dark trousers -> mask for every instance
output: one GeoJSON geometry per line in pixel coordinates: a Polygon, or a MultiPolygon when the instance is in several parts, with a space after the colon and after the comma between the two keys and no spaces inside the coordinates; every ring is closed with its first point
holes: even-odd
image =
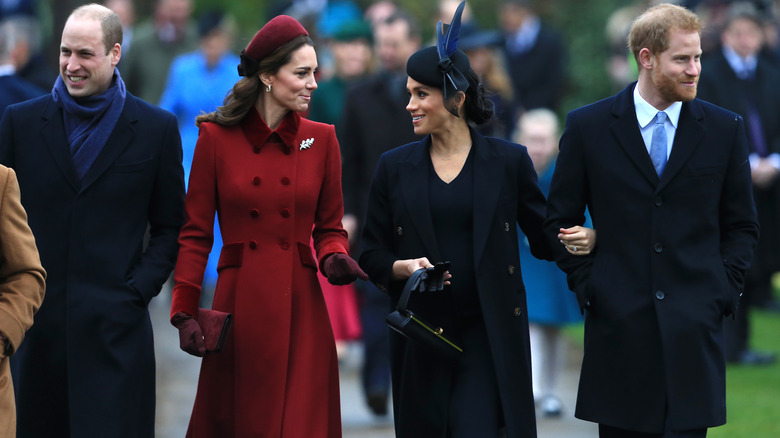
{"type": "Polygon", "coordinates": [[[706,438],[707,430],[706,428],[683,431],[667,431],[663,433],[653,434],[655,433],[646,433],[627,430],[601,424],[599,424],[599,437],[602,438],[706,438]]]}

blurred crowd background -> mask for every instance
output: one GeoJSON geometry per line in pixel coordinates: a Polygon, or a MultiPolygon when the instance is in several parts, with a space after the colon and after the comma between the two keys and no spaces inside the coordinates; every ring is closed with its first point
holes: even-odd
{"type": "MultiPolygon", "coordinates": [[[[381,0],[109,0],[102,3],[118,12],[126,27],[119,70],[130,92],[178,115],[184,153],[184,170],[188,173],[198,132],[193,120],[198,113],[214,111],[237,78],[238,53],[266,21],[278,14],[292,15],[304,24],[316,42],[320,68],[309,118],[336,125],[343,146],[365,144],[355,126],[361,116],[383,122],[374,110],[382,103],[350,95],[350,90],[378,76],[391,86],[405,84],[405,59],[421,46],[432,45],[436,21],[448,21],[459,1],[381,0]],[[355,116],[345,118],[352,105],[357,108],[355,116]]],[[[636,79],[636,67],[624,41],[633,18],[656,0],[470,0],[465,15],[460,47],[468,54],[473,67],[492,94],[497,111],[496,120],[478,128],[485,133],[527,144],[542,182],[552,166],[561,125],[568,111],[614,94],[636,79]]],[[[7,65],[30,85],[27,98],[50,91],[58,73],[58,45],[66,16],[76,7],[90,2],[73,0],[0,0],[0,69],[7,65]]],[[[738,86],[707,60],[718,56],[736,7],[741,7],[756,26],[734,36],[735,51],[752,30],[758,42],[750,56],[774,72],[780,70],[780,1],[691,0],[675,2],[696,11],[706,22],[702,43],[704,49],[701,97],[738,112],[714,91],[738,86]]],[[[528,275],[529,302],[555,288],[564,290],[537,320],[531,308],[535,382],[542,416],[556,417],[566,409],[556,397],[557,374],[567,362],[560,328],[567,324],[578,328],[580,321],[573,294],[567,294],[561,272],[543,267],[527,269],[524,259],[524,277],[528,275]]],[[[386,330],[383,319],[387,304],[365,285],[335,289],[323,283],[340,354],[345,364],[376,357],[385,345],[363,346],[362,340],[374,332],[386,330]],[[379,311],[370,316],[367,310],[373,304],[379,311]]],[[[780,257],[777,244],[769,241],[759,259],[763,266],[741,321],[749,321],[751,308],[760,312],[761,324],[780,325],[780,308],[771,282],[780,257]]],[[[378,155],[352,163],[348,149],[343,149],[346,215],[344,224],[352,236],[358,234],[365,185],[378,155]]],[[[765,82],[766,91],[757,91],[758,107],[773,107],[762,114],[767,146],[780,148],[780,99],[778,82],[765,82]]],[[[742,365],[771,365],[777,361],[774,352],[752,348],[749,328],[738,326],[729,362],[742,365]]],[[[760,208],[766,212],[761,231],[775,228],[780,218],[779,178],[775,174],[760,208]]],[[[363,376],[365,402],[376,416],[388,415],[385,388],[372,400],[370,375],[363,376]]],[[[405,94],[388,96],[406,129],[412,131],[405,111],[405,94]]],[[[210,273],[204,281],[204,290],[214,288],[217,240],[210,273]]],[[[405,143],[383,139],[370,129],[367,135],[390,142],[384,149],[405,143]]],[[[0,100],[0,112],[9,104],[0,100]]]]}

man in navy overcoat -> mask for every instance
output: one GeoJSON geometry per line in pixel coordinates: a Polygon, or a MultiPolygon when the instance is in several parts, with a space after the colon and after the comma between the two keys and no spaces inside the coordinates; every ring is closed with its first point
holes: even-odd
{"type": "Polygon", "coordinates": [[[600,437],[705,437],[708,428],[726,423],[723,317],[734,313],[759,232],[752,195],[745,128],[741,116],[695,98],[697,82],[701,71],[700,20],[689,10],[666,3],[647,10],[633,25],[628,41],[640,69],[639,80],[615,96],[571,112],[560,145],[560,152],[549,195],[546,227],[549,238],[555,239],[560,228],[583,223],[586,205],[599,236],[596,250],[587,257],[566,257],[558,261],[586,314],[584,354],[575,416],[599,423],[600,437]]]}
{"type": "Polygon", "coordinates": [[[18,411],[18,437],[154,437],[155,373],[152,328],[147,307],[171,272],[177,252],[177,236],[183,221],[184,190],[180,140],[175,117],[127,93],[115,67],[121,56],[121,22],[109,9],[93,4],[75,9],[64,27],[60,51],[60,75],[51,94],[7,108],[0,126],[0,162],[17,171],[23,202],[47,273],[47,295],[25,342],[14,357],[13,365],[18,411]]]}

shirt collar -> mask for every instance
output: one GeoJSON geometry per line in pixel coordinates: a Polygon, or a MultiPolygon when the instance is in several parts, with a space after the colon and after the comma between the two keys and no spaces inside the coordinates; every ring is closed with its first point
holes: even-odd
{"type": "Polygon", "coordinates": [[[11,64],[7,64],[3,65],[0,65],[0,76],[10,76],[15,74],[16,72],[16,68],[11,64]]]}
{"type": "Polygon", "coordinates": [[[537,16],[529,16],[522,24],[513,37],[513,49],[517,52],[521,53],[526,51],[533,47],[535,43],[541,28],[541,22],[537,16]]]}
{"type": "Polygon", "coordinates": [[[291,148],[294,144],[300,121],[300,115],[294,111],[289,111],[276,129],[272,131],[261,117],[254,106],[253,106],[241,122],[241,127],[245,136],[253,146],[258,147],[263,146],[272,134],[276,133],[282,141],[283,145],[287,148],[291,148]]]}
{"type": "MultiPolygon", "coordinates": [[[[637,119],[641,128],[644,128],[655,119],[658,110],[646,101],[640,94],[638,90],[638,82],[634,89],[634,102],[637,119]]],[[[675,129],[677,128],[682,106],[682,102],[679,101],[675,102],[667,108],[663,110],[667,115],[668,120],[671,122],[675,129]]]]}
{"type": "Polygon", "coordinates": [[[735,73],[742,79],[750,78],[755,71],[757,64],[757,56],[754,54],[743,58],[739,55],[736,52],[732,47],[724,44],[722,50],[725,58],[735,73]]]}

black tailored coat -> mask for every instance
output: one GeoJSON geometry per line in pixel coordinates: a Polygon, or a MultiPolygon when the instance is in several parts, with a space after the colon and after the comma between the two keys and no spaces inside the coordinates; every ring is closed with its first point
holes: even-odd
{"type": "Polygon", "coordinates": [[[172,270],[177,252],[177,237],[183,221],[184,192],[181,145],[175,116],[128,94],[122,113],[107,143],[81,182],[77,177],[66,138],[62,110],[49,95],[8,107],[0,125],[0,162],[16,170],[24,204],[39,250],[42,264],[48,272],[46,297],[24,342],[12,361],[18,409],[18,437],[150,437],[154,435],[155,391],[155,367],[152,330],[147,304],[158,292],[172,270]],[[148,227],[149,239],[143,242],[148,227]]]}
{"type": "Polygon", "coordinates": [[[566,75],[567,53],[559,34],[553,30],[543,25],[540,30],[534,45],[524,52],[519,54],[514,53],[505,46],[504,51],[517,105],[524,111],[539,108],[557,109],[561,99],[566,83],[566,75]]]}
{"type": "MultiPolygon", "coordinates": [[[[768,153],[780,153],[780,76],[780,71],[761,55],[756,66],[755,79],[750,83],[739,80],[720,49],[719,49],[704,58],[702,69],[705,73],[699,81],[698,96],[702,99],[746,117],[748,106],[747,99],[748,93],[756,95],[756,110],[759,115],[768,153]]],[[[751,270],[761,276],[768,276],[780,269],[780,229],[776,226],[780,221],[780,178],[776,178],[768,187],[754,187],[754,197],[761,226],[761,236],[755,254],[751,270]]]]}
{"type": "MultiPolygon", "coordinates": [[[[474,247],[474,268],[478,294],[492,353],[500,396],[509,437],[536,437],[536,430],[531,383],[526,296],[521,274],[516,223],[527,233],[534,256],[550,259],[555,255],[542,233],[545,199],[537,184],[534,170],[525,148],[502,140],[483,137],[471,129],[474,152],[474,227],[472,236],[474,247]]],[[[403,146],[382,155],[371,185],[363,237],[364,250],[359,263],[380,289],[387,292],[395,306],[405,282],[390,280],[394,260],[426,257],[432,262],[440,261],[428,199],[430,136],[421,141],[403,146]]],[[[393,398],[397,437],[445,438],[452,377],[451,366],[435,353],[424,349],[393,332],[391,336],[391,367],[393,379],[393,398]]],[[[452,300],[444,293],[414,294],[408,306],[424,319],[440,326],[457,340],[452,300]]]]}
{"type": "Polygon", "coordinates": [[[667,412],[673,431],[718,426],[726,422],[723,315],[734,312],[759,231],[753,203],[744,124],[740,116],[700,100],[683,103],[671,155],[659,181],[639,130],[633,99],[634,83],[617,95],[569,113],[549,196],[546,227],[549,236],[562,227],[581,223],[587,205],[599,238],[594,254],[580,258],[565,256],[558,261],[586,312],[584,354],[575,416],[582,419],[646,433],[662,433],[667,412]]]}

